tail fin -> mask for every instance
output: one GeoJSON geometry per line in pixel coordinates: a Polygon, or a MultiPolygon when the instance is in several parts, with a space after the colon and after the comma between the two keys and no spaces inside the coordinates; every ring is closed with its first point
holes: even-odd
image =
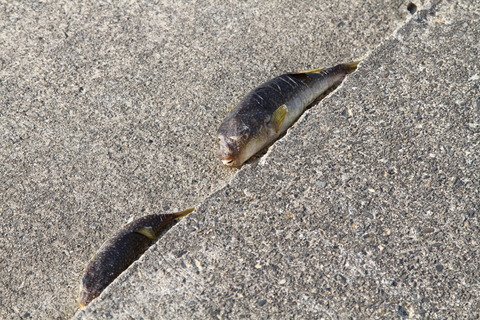
{"type": "Polygon", "coordinates": [[[345,68],[347,72],[347,73],[351,73],[355,71],[357,68],[357,67],[361,61],[353,61],[353,62],[341,64],[341,66],[345,68]]]}
{"type": "Polygon", "coordinates": [[[195,208],[191,208],[178,212],[171,214],[174,215],[174,219],[178,219],[183,217],[189,214],[195,210],[195,208]]]}

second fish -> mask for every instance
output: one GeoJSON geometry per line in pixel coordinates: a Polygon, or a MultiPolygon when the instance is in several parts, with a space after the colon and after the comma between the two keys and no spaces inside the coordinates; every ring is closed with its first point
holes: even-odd
{"type": "Polygon", "coordinates": [[[219,156],[224,165],[228,166],[237,167],[241,165],[257,152],[276,139],[291,126],[296,119],[305,111],[306,107],[326,91],[342,82],[346,75],[354,71],[359,62],[353,62],[335,66],[330,68],[316,69],[303,72],[283,74],[263,84],[252,91],[241,101],[239,105],[228,114],[218,130],[219,156]]]}

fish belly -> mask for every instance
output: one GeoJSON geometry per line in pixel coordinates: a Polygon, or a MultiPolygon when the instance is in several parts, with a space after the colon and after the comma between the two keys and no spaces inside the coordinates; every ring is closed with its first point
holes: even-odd
{"type": "Polygon", "coordinates": [[[344,76],[337,75],[333,76],[329,76],[319,80],[293,96],[290,100],[285,103],[288,109],[288,112],[283,123],[279,132],[280,135],[287,130],[300,116],[310,104],[314,102],[318,97],[330,88],[335,84],[342,80],[344,76]]]}

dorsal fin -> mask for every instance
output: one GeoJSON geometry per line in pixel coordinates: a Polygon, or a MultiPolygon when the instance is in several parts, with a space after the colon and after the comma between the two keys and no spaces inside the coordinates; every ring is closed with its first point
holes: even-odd
{"type": "Polygon", "coordinates": [[[314,73],[318,73],[322,71],[327,69],[329,67],[322,67],[324,68],[320,68],[308,70],[304,71],[288,73],[288,74],[292,75],[301,74],[314,73]]]}

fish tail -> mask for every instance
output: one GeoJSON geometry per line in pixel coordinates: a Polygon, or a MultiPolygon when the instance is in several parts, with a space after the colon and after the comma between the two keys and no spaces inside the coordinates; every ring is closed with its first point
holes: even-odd
{"type": "Polygon", "coordinates": [[[353,62],[341,64],[340,66],[347,72],[345,73],[350,73],[354,72],[357,68],[357,67],[361,61],[353,61],[353,62]]]}
{"type": "Polygon", "coordinates": [[[183,217],[189,214],[195,210],[195,208],[191,208],[178,212],[172,214],[174,217],[174,219],[178,219],[183,217]]]}

